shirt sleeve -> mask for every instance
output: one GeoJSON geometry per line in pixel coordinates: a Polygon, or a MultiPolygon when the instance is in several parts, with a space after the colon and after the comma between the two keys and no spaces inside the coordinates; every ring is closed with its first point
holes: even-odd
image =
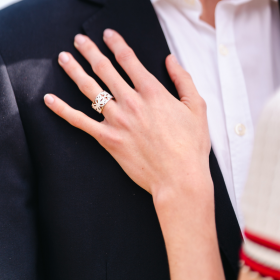
{"type": "Polygon", "coordinates": [[[36,279],[36,246],[37,242],[36,237],[35,220],[35,187],[31,160],[25,135],[13,89],[9,77],[6,67],[0,54],[0,279],[4,280],[25,279],[31,280],[36,279]]]}

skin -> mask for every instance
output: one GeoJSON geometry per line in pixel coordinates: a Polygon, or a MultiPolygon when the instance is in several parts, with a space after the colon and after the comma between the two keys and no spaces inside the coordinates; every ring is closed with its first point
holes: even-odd
{"type": "Polygon", "coordinates": [[[202,5],[202,12],[200,18],[200,19],[204,21],[210,25],[214,28],[215,28],[215,11],[217,4],[222,0],[200,0],[200,1],[202,5]]]}
{"type": "MultiPolygon", "coordinates": [[[[223,271],[219,253],[215,225],[213,184],[209,169],[209,153],[211,147],[206,114],[206,106],[204,101],[199,95],[189,74],[182,69],[172,54],[166,58],[166,66],[169,74],[176,87],[180,97],[180,101],[173,97],[154,76],[147,71],[139,61],[133,51],[119,34],[112,30],[105,30],[104,35],[104,41],[114,54],[118,62],[129,76],[136,88],[131,88],[122,78],[114,68],[111,63],[88,37],[81,35],[75,37],[75,46],[91,65],[93,70],[103,81],[108,87],[115,98],[107,103],[103,111],[104,121],[99,123],[69,106],[57,97],[51,94],[45,95],[45,103],[51,110],[74,126],[93,136],[117,161],[130,178],[153,196],[154,203],[164,236],[170,267],[171,279],[175,280],[184,279],[224,279],[223,271]]],[[[83,94],[93,101],[102,90],[95,80],[87,75],[70,53],[63,52],[59,56],[59,64],[78,86],[83,94]]]]}
{"type": "MultiPolygon", "coordinates": [[[[143,66],[139,61],[132,50],[118,33],[112,30],[104,30],[104,41],[114,54],[118,62],[128,75],[136,88],[131,89],[113,67],[109,60],[101,53],[97,47],[88,37],[81,35],[75,37],[74,45],[91,65],[93,70],[109,88],[115,99],[108,102],[102,112],[105,118],[103,122],[99,123],[69,106],[57,97],[51,94],[47,94],[44,99],[46,104],[51,110],[74,126],[93,136],[117,161],[126,173],[141,187],[152,195],[165,241],[169,261],[171,280],[194,279],[225,280],[219,252],[215,225],[213,184],[209,168],[210,139],[208,129],[205,102],[199,95],[189,74],[183,70],[173,55],[166,57],[166,68],[179,93],[180,101],[174,98],[143,66]]],[[[59,64],[87,97],[93,102],[102,89],[93,78],[87,75],[70,53],[63,52],[59,56],[59,64]]],[[[200,19],[215,28],[215,9],[219,0],[201,0],[203,9],[200,19]]],[[[241,271],[240,280],[251,279],[252,275],[241,271]]]]}
{"type": "Polygon", "coordinates": [[[273,278],[269,277],[263,278],[263,277],[259,275],[259,273],[251,271],[249,268],[249,267],[244,266],[240,269],[239,280],[265,280],[263,279],[268,280],[273,280],[273,278]]]}

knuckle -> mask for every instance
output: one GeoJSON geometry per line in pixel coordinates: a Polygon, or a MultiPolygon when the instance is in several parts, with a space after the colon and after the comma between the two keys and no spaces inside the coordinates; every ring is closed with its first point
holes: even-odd
{"type": "Polygon", "coordinates": [[[200,109],[204,112],[208,111],[207,110],[207,105],[204,99],[200,96],[199,95],[198,101],[198,105],[200,109]]]}
{"type": "Polygon", "coordinates": [[[92,92],[93,88],[91,84],[92,83],[85,82],[81,82],[79,85],[79,87],[80,91],[84,93],[88,93],[92,92]]]}
{"type": "Polygon", "coordinates": [[[90,52],[94,50],[94,46],[92,42],[87,38],[84,44],[83,43],[80,47],[85,53],[90,52]]]}
{"type": "Polygon", "coordinates": [[[134,111],[136,108],[137,110],[138,105],[137,107],[137,100],[136,102],[135,98],[127,97],[125,100],[126,106],[134,111]]]}
{"type": "Polygon", "coordinates": [[[184,80],[179,74],[178,76],[178,72],[174,72],[170,74],[171,79],[176,87],[181,84],[182,80],[184,80]]]}
{"type": "Polygon", "coordinates": [[[176,88],[180,88],[182,85],[182,81],[183,83],[182,79],[181,79],[176,75],[173,76],[173,81],[176,88]]]}
{"type": "Polygon", "coordinates": [[[113,92],[115,88],[116,91],[120,86],[120,82],[119,77],[112,77],[111,82],[111,86],[113,90],[112,90],[113,92]]]}
{"type": "Polygon", "coordinates": [[[76,74],[79,70],[79,66],[77,64],[73,63],[70,63],[66,66],[65,66],[70,76],[75,76],[76,74]]]}
{"type": "Polygon", "coordinates": [[[69,121],[72,126],[79,128],[81,128],[83,123],[83,113],[79,111],[76,111],[76,113],[73,118],[69,119],[71,120],[69,121]]]}
{"type": "Polygon", "coordinates": [[[106,143],[106,146],[110,148],[111,149],[118,149],[123,143],[123,139],[120,135],[120,134],[115,131],[114,132],[114,133],[107,134],[107,135],[103,137],[106,139],[104,139],[106,143]]]}
{"type": "Polygon", "coordinates": [[[99,132],[97,137],[96,138],[100,144],[104,147],[109,147],[108,143],[109,141],[110,143],[109,138],[104,132],[99,132]]]}
{"type": "MultiPolygon", "coordinates": [[[[108,139],[108,132],[107,134],[104,130],[100,130],[96,136],[96,141],[97,139],[99,143],[104,147],[105,147],[106,143],[107,145],[108,139]]],[[[103,121],[100,123],[104,123],[104,119],[103,121]]]]}
{"type": "Polygon", "coordinates": [[[174,84],[180,87],[181,86],[190,86],[192,83],[192,79],[189,73],[185,72],[181,75],[176,75],[174,79],[174,84]]]}
{"type": "Polygon", "coordinates": [[[65,106],[59,106],[57,109],[56,113],[60,116],[63,117],[64,115],[65,106]]]}
{"type": "Polygon", "coordinates": [[[192,84],[193,83],[191,75],[187,72],[186,71],[182,71],[184,72],[180,74],[176,73],[173,74],[172,77],[171,77],[176,87],[184,86],[184,85],[188,86],[192,84]]]}
{"type": "Polygon", "coordinates": [[[126,48],[125,48],[120,51],[116,54],[116,60],[119,62],[125,62],[133,58],[134,57],[134,53],[132,49],[128,47],[126,48]]]}
{"type": "Polygon", "coordinates": [[[128,128],[129,125],[128,120],[128,119],[121,114],[119,114],[115,116],[115,120],[118,126],[126,128],[128,128]]]}
{"type": "Polygon", "coordinates": [[[186,79],[190,81],[192,81],[192,79],[191,75],[187,72],[185,70],[183,75],[185,80],[186,79]]]}
{"type": "Polygon", "coordinates": [[[142,84],[141,89],[141,91],[145,92],[149,94],[152,94],[156,92],[158,88],[156,87],[158,86],[156,82],[152,79],[148,79],[150,78],[144,80],[146,81],[142,84]]]}
{"type": "Polygon", "coordinates": [[[103,72],[107,70],[111,65],[110,61],[106,58],[104,58],[100,59],[94,66],[93,64],[93,68],[94,72],[103,72]]]}

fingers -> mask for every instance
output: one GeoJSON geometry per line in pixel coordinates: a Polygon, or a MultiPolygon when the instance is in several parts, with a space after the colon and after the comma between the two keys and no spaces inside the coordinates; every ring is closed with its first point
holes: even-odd
{"type": "Polygon", "coordinates": [[[144,81],[151,77],[151,75],[137,58],[133,50],[128,46],[123,37],[119,35],[116,31],[107,28],[104,32],[104,38],[103,36],[104,41],[112,52],[113,52],[117,61],[125,71],[128,75],[136,88],[139,88],[144,81]]]}
{"type": "Polygon", "coordinates": [[[131,90],[130,86],[126,83],[120,75],[113,66],[108,58],[102,54],[96,45],[86,36],[80,34],[76,35],[74,44],[75,46],[91,65],[93,70],[99,77],[108,87],[118,101],[118,96],[125,94],[131,90]]]}
{"type": "Polygon", "coordinates": [[[44,98],[45,104],[55,113],[59,116],[64,119],[72,125],[80,129],[93,136],[96,140],[100,142],[100,138],[102,134],[103,134],[105,129],[104,125],[90,118],[83,113],[72,108],[67,104],[63,101],[54,95],[50,94],[46,94],[44,98]]]}
{"type": "MultiPolygon", "coordinates": [[[[103,90],[95,80],[87,74],[81,66],[73,57],[70,53],[64,52],[60,53],[58,61],[61,66],[69,76],[77,85],[83,94],[84,94],[93,102],[98,94],[102,92],[103,90]]],[[[104,108],[102,112],[105,117],[110,119],[113,113],[116,109],[116,104],[114,100],[110,100],[104,108]]]]}
{"type": "Polygon", "coordinates": [[[81,91],[82,92],[92,101],[94,101],[97,95],[101,92],[102,92],[102,89],[96,81],[86,73],[79,63],[76,61],[70,53],[63,52],[59,54],[59,58],[58,61],[61,66],[69,76],[77,85],[81,91]]]}
{"type": "Polygon", "coordinates": [[[191,77],[179,64],[174,55],[169,55],[166,59],[166,65],[169,75],[171,79],[175,85],[179,95],[181,102],[185,104],[189,109],[193,110],[202,111],[206,111],[206,104],[202,97],[199,95],[193,82],[191,77]]]}

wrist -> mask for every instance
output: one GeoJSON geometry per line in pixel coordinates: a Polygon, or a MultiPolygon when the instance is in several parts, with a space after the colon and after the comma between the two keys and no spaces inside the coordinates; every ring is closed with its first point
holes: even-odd
{"type": "Polygon", "coordinates": [[[189,178],[182,183],[175,184],[171,186],[160,187],[155,189],[157,190],[153,192],[153,199],[155,208],[159,219],[173,219],[174,216],[179,217],[182,215],[182,219],[185,219],[184,215],[189,215],[189,213],[193,213],[192,216],[198,217],[192,221],[196,223],[199,221],[211,221],[211,224],[214,224],[215,217],[214,206],[214,189],[212,180],[211,176],[210,178],[200,177],[200,178],[193,180],[189,178]]]}
{"type": "Polygon", "coordinates": [[[198,155],[194,153],[187,155],[181,155],[179,159],[175,156],[174,160],[170,158],[170,162],[163,168],[157,172],[154,172],[153,177],[151,177],[149,189],[150,189],[150,193],[154,196],[156,196],[166,189],[172,188],[172,190],[180,189],[182,190],[195,191],[197,187],[201,187],[213,184],[209,164],[209,153],[206,157],[206,154],[198,155]]]}
{"type": "Polygon", "coordinates": [[[167,208],[174,206],[180,201],[188,202],[189,200],[192,204],[195,202],[201,204],[206,208],[213,208],[214,204],[214,190],[212,178],[209,169],[204,172],[194,172],[191,174],[189,173],[183,176],[178,176],[174,175],[175,180],[167,183],[167,180],[164,182],[154,186],[152,189],[152,193],[154,204],[156,209],[167,208]]]}

